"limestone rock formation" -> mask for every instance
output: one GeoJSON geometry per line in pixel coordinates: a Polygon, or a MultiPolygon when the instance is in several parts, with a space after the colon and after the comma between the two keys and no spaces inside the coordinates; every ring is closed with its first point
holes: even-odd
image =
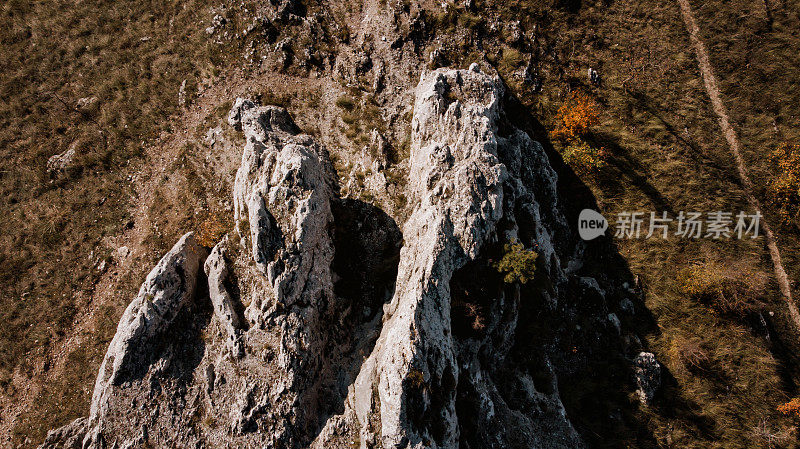
{"type": "Polygon", "coordinates": [[[577,379],[617,372],[619,389],[636,386],[631,361],[641,350],[627,323],[636,310],[635,299],[623,286],[628,274],[611,270],[613,249],[601,239],[585,243],[567,223],[574,207],[547,152],[506,109],[510,101],[502,81],[472,65],[469,70],[442,69],[423,74],[416,89],[407,193],[412,211],[401,233],[393,219],[371,204],[339,197],[336,177],[327,150],[313,138],[299,132],[287,110],[238,98],[228,116],[229,124],[243,133],[245,143],[233,190],[235,228],[206,255],[189,233],[159,262],[124,315],[99,374],[89,421],[78,421],[51,434],[43,447],[66,447],[84,434],[83,448],[124,447],[147,444],[159,447],[371,448],[584,447],[588,437],[575,422],[575,398],[591,396],[593,391],[576,391],[577,379]],[[535,279],[527,284],[506,283],[495,267],[508,243],[519,243],[538,254],[535,279]]]}
{"type": "Polygon", "coordinates": [[[81,449],[83,446],[83,441],[86,435],[87,429],[87,418],[83,417],[75,420],[71,423],[58,429],[51,430],[48,434],[44,442],[39,448],[81,449]]]}
{"type": "Polygon", "coordinates": [[[113,398],[116,387],[147,370],[152,349],[160,344],[159,340],[167,337],[165,333],[183,308],[194,300],[200,266],[206,255],[206,250],[197,243],[192,233],[188,233],[181,238],[148,275],[136,298],[125,310],[101,367],[95,386],[90,413],[89,426],[94,425],[106,412],[113,398]]]}
{"type": "Polygon", "coordinates": [[[226,334],[231,354],[237,357],[241,357],[244,350],[240,335],[243,324],[227,286],[230,280],[230,273],[227,265],[226,252],[228,241],[227,236],[213,248],[204,265],[205,273],[208,279],[209,297],[214,308],[214,312],[226,334]]]}
{"type": "Polygon", "coordinates": [[[568,378],[588,368],[587,357],[572,357],[555,348],[567,341],[580,340],[589,356],[605,357],[594,350],[617,340],[619,322],[608,319],[620,306],[606,299],[623,295],[622,280],[588,277],[586,246],[567,225],[566,206],[561,203],[557,176],[542,146],[512,124],[503,109],[505,94],[502,82],[473,66],[468,70],[439,70],[424,74],[418,86],[412,128],[410,191],[414,211],[404,227],[404,239],[395,294],[387,308],[381,334],[350,392],[345,413],[330,420],[314,447],[349,447],[350,442],[359,441],[361,447],[583,447],[584,441],[571,422],[560,397],[559,374],[568,378]],[[504,243],[519,242],[540,254],[539,287],[504,284],[490,265],[504,243]],[[536,323],[527,320],[532,315],[553,321],[536,323]],[[582,330],[575,322],[592,322],[592,328],[582,330]]]}

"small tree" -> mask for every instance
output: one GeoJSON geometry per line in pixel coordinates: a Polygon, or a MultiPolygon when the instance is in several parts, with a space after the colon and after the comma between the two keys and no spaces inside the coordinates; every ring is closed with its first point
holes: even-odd
{"type": "Polygon", "coordinates": [[[605,166],[606,151],[603,147],[598,148],[588,143],[587,139],[592,128],[599,123],[600,115],[599,105],[588,95],[582,92],[573,92],[559,109],[556,116],[556,127],[551,134],[552,138],[562,144],[561,153],[566,163],[579,173],[589,173],[605,166]]]}
{"type": "Polygon", "coordinates": [[[552,133],[553,138],[560,141],[571,141],[577,139],[582,139],[587,136],[591,128],[599,123],[600,114],[598,104],[588,95],[582,92],[576,91],[571,94],[559,109],[556,116],[557,124],[555,129],[552,133]]]}
{"type": "Polygon", "coordinates": [[[509,283],[519,282],[524,284],[533,279],[536,267],[535,264],[538,255],[535,251],[525,249],[521,243],[514,243],[504,245],[504,253],[502,259],[494,265],[498,272],[504,275],[504,282],[509,283]]]}

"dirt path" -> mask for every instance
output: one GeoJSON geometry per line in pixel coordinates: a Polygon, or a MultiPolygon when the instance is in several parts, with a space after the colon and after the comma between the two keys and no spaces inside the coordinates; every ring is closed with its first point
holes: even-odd
{"type": "MultiPolygon", "coordinates": [[[[753,192],[753,187],[740,152],[740,144],[736,133],[732,127],[725,107],[722,101],[716,77],[713,72],[705,46],[699,35],[699,30],[689,0],[678,0],[682,11],[682,15],[694,47],[696,56],[706,89],[719,122],[721,128],[736,162],[737,170],[749,203],[757,212],[761,213],[761,207],[753,192]]],[[[766,219],[762,219],[761,224],[766,237],[766,243],[773,263],[775,275],[781,291],[788,307],[790,316],[797,330],[800,331],[800,313],[797,306],[793,300],[791,289],[787,275],[782,263],[780,253],[773,232],[766,219]]]]}

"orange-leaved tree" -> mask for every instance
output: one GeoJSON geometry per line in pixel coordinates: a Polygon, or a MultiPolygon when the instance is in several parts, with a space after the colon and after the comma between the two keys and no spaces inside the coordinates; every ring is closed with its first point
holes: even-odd
{"type": "Polygon", "coordinates": [[[560,142],[562,146],[561,153],[566,163],[570,165],[576,172],[584,174],[592,172],[604,166],[607,155],[604,148],[591,145],[587,140],[592,127],[596,126],[600,119],[600,108],[596,101],[584,92],[576,91],[571,94],[559,109],[556,116],[556,126],[550,135],[554,140],[560,142]]]}
{"type": "Polygon", "coordinates": [[[556,116],[557,122],[556,128],[552,133],[553,138],[560,141],[571,141],[577,139],[584,139],[588,134],[591,128],[599,123],[600,113],[598,104],[588,95],[579,91],[570,94],[566,101],[559,109],[556,116]]]}

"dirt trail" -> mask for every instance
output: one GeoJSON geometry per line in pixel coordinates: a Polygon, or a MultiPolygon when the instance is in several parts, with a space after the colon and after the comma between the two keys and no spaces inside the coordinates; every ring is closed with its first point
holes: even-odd
{"type": "MultiPolygon", "coordinates": [[[[696,56],[706,89],[719,122],[721,128],[736,162],[737,170],[749,203],[757,212],[761,213],[761,207],[753,192],[753,187],[740,152],[740,144],[736,133],[731,125],[726,109],[722,101],[716,77],[713,72],[705,46],[699,35],[700,31],[696,22],[689,0],[678,0],[682,11],[682,15],[694,47],[696,56]]],[[[776,278],[783,296],[788,306],[790,316],[797,330],[800,331],[800,313],[793,299],[788,277],[781,261],[781,256],[773,232],[766,219],[762,219],[761,225],[766,237],[766,242],[773,264],[776,278]]]]}

